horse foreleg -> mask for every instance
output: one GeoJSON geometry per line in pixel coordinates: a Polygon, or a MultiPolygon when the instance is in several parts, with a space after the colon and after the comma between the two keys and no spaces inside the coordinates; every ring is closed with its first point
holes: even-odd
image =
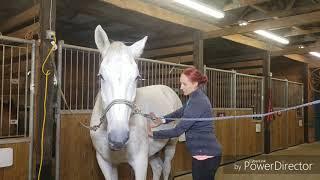
{"type": "Polygon", "coordinates": [[[135,173],[135,179],[138,180],[146,180],[147,172],[148,162],[148,158],[147,153],[143,155],[140,154],[136,156],[133,160],[134,161],[129,162],[129,163],[133,169],[135,173]]]}
{"type": "Polygon", "coordinates": [[[169,178],[170,173],[171,169],[171,162],[173,158],[175,153],[176,145],[178,139],[176,138],[174,139],[170,139],[168,143],[165,147],[164,154],[163,171],[163,178],[164,180],[168,180],[169,178]]]}
{"type": "Polygon", "coordinates": [[[157,154],[153,156],[149,159],[149,163],[152,169],[153,176],[153,180],[160,180],[161,172],[162,174],[163,163],[160,157],[159,158],[159,154],[157,154]]]}
{"type": "Polygon", "coordinates": [[[106,180],[118,180],[118,176],[117,167],[116,167],[110,163],[104,160],[100,154],[98,153],[96,153],[96,157],[101,170],[106,180]]]}

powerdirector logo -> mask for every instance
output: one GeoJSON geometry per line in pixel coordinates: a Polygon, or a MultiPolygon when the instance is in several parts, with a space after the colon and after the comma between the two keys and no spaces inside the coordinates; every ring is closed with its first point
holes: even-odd
{"type": "Polygon", "coordinates": [[[235,162],[235,163],[224,166],[223,169],[224,173],[229,174],[320,174],[320,156],[311,156],[297,155],[293,156],[273,155],[263,155],[251,158],[250,158],[235,162]]]}

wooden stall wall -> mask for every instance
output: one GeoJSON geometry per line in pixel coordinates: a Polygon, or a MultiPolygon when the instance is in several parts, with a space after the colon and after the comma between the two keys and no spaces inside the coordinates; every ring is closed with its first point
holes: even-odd
{"type": "MultiPolygon", "coordinates": [[[[236,124],[235,120],[231,119],[227,120],[215,121],[215,129],[216,135],[222,147],[222,164],[226,163],[233,162],[236,160],[236,124]]],[[[215,116],[231,116],[235,115],[235,110],[231,109],[214,109],[214,112],[215,116]]]]}
{"type": "MultiPolygon", "coordinates": [[[[261,154],[264,152],[263,145],[264,147],[263,124],[261,120],[255,120],[252,118],[244,118],[236,120],[236,150],[236,154],[237,160],[256,155],[261,154]]],[[[252,109],[237,109],[236,114],[237,116],[242,115],[254,114],[252,109]]]]}
{"type": "MultiPolygon", "coordinates": [[[[216,135],[218,139],[222,146],[222,164],[231,162],[263,153],[263,146],[264,142],[263,137],[263,128],[262,121],[258,120],[254,120],[251,118],[244,119],[239,119],[235,120],[233,119],[216,121],[215,124],[216,135]],[[261,128],[261,132],[256,132],[256,124],[259,124],[261,128]]],[[[214,109],[215,116],[223,116],[242,115],[251,114],[253,113],[252,109],[219,109],[214,109]]]]}
{"type": "Polygon", "coordinates": [[[290,110],[292,111],[288,111],[288,146],[293,146],[301,144],[304,142],[304,131],[303,122],[303,118],[301,115],[301,110],[290,110]]]}
{"type": "MultiPolygon", "coordinates": [[[[282,114],[278,114],[274,115],[271,121],[270,130],[271,151],[274,151],[282,149],[287,148],[287,136],[288,126],[287,117],[287,113],[280,113],[282,114]]],[[[280,110],[278,109],[273,109],[276,110],[280,110]]]]}
{"type": "Polygon", "coordinates": [[[89,131],[85,128],[80,125],[80,121],[85,124],[89,124],[91,113],[85,114],[61,114],[61,130],[60,153],[60,180],[81,179],[90,179],[94,180],[103,179],[103,176],[98,165],[96,161],[95,152],[91,142],[89,131]]]}
{"type": "Polygon", "coordinates": [[[28,177],[28,163],[29,147],[29,143],[19,143],[15,144],[4,144],[0,145],[0,148],[12,148],[13,150],[13,165],[9,167],[1,168],[0,169],[0,180],[26,180],[28,177]]]}
{"type": "Polygon", "coordinates": [[[288,147],[293,146],[304,143],[304,134],[303,121],[303,117],[299,111],[302,111],[300,110],[291,110],[287,112],[274,115],[272,121],[271,119],[271,124],[270,128],[271,132],[271,151],[274,151],[287,148],[288,147]]]}

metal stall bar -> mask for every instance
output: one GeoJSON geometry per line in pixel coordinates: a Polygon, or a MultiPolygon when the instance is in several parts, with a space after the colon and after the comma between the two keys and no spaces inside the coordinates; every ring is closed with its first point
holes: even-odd
{"type": "Polygon", "coordinates": [[[59,41],[58,48],[58,76],[57,74],[58,84],[59,88],[62,93],[58,93],[56,117],[57,124],[56,133],[56,149],[55,147],[56,160],[55,179],[58,180],[60,177],[60,145],[61,139],[60,135],[61,131],[61,112],[66,112],[77,110],[77,113],[86,112],[90,111],[94,105],[94,100],[90,101],[90,98],[94,99],[96,94],[99,89],[96,86],[96,72],[98,69],[100,60],[99,51],[96,49],[65,44],[64,45],[64,41],[59,41]],[[87,83],[87,91],[85,94],[84,89],[85,83],[84,81],[85,77],[84,72],[88,73],[86,77],[87,83]],[[81,82],[73,82],[73,77],[77,78],[81,82]],[[72,97],[73,91],[76,91],[76,97],[72,97]],[[73,68],[74,64],[76,66],[76,70],[74,72],[73,68]],[[80,52],[80,57],[80,63],[79,60],[79,50],[80,52]],[[73,83],[75,83],[76,87],[73,87],[73,83]],[[62,97],[62,94],[65,95],[66,98],[62,97]],[[92,77],[91,77],[89,73],[92,73],[92,77]],[[77,98],[77,95],[82,96],[77,98]],[[72,59],[76,57],[76,60],[72,59]],[[86,65],[87,63],[87,67],[83,67],[86,65]],[[87,55],[87,58],[84,57],[87,55]],[[86,94],[86,98],[84,97],[86,94]]]}
{"type": "Polygon", "coordinates": [[[29,144],[28,149],[28,179],[31,180],[32,178],[33,142],[33,130],[34,93],[35,54],[35,40],[27,40],[16,38],[4,36],[0,35],[1,45],[0,54],[2,50],[2,57],[1,80],[1,120],[0,126],[1,130],[0,139],[0,144],[10,144],[27,143],[29,144]],[[2,130],[4,125],[3,121],[6,120],[3,118],[4,110],[4,103],[5,97],[9,97],[8,102],[9,100],[9,109],[8,130],[11,131],[7,134],[3,134],[2,130]],[[24,80],[21,77],[21,66],[22,61],[21,56],[21,49],[26,50],[26,66],[27,68],[24,77],[26,78],[26,82],[25,86],[20,85],[20,80],[24,80]],[[20,88],[24,88],[25,95],[24,110],[24,121],[21,125],[25,126],[20,128],[19,129],[20,109],[21,109],[20,104],[20,99],[20,88]],[[29,51],[28,46],[31,46],[31,66],[30,72],[28,66],[29,51]],[[9,95],[4,94],[4,90],[9,86],[9,95]],[[16,61],[18,67],[13,69],[13,60],[16,61]],[[7,76],[6,70],[9,70],[9,79],[5,79],[6,74],[7,76]],[[9,59],[10,63],[7,65],[5,63],[5,59],[9,59]],[[14,106],[12,102],[10,102],[14,100],[17,102],[17,106],[14,106]],[[27,84],[28,76],[30,77],[30,84],[27,84]],[[16,130],[11,130],[11,126],[15,126],[16,130]],[[11,113],[11,110],[16,110],[16,113],[11,113]],[[17,87],[18,89],[14,91],[13,87],[17,87]],[[10,119],[14,117],[15,115],[17,119],[10,119]],[[5,81],[9,83],[9,85],[5,84],[5,81]],[[28,92],[28,88],[30,88],[29,94],[28,92]],[[25,111],[29,108],[29,112],[25,111]],[[9,66],[7,69],[5,66],[9,66]],[[29,123],[26,122],[29,120],[29,123]],[[16,95],[13,93],[17,93],[16,95]]]}
{"type": "Polygon", "coordinates": [[[157,84],[161,84],[166,85],[170,87],[179,95],[180,99],[184,102],[186,98],[179,90],[180,84],[179,86],[179,81],[180,75],[183,71],[186,68],[191,67],[190,65],[186,65],[178,64],[167,62],[154,60],[143,58],[138,58],[136,59],[139,69],[140,73],[143,79],[144,83],[138,83],[139,87],[148,86],[157,84]]]}
{"type": "Polygon", "coordinates": [[[233,92],[233,87],[237,86],[234,83],[233,79],[235,73],[234,71],[230,71],[213,68],[205,67],[205,71],[207,76],[208,76],[208,82],[207,86],[208,92],[207,94],[214,108],[233,108],[234,103],[236,102],[235,97],[235,92],[233,92]]]}

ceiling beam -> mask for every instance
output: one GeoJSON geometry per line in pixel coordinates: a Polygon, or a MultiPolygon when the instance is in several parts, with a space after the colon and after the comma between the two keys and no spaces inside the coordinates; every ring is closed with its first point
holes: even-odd
{"type": "Polygon", "coordinates": [[[297,54],[291,54],[287,55],[283,55],[286,57],[290,59],[305,63],[307,63],[312,67],[320,67],[320,62],[317,61],[310,58],[308,58],[304,56],[297,54]]]}
{"type": "Polygon", "coordinates": [[[249,67],[255,67],[260,66],[261,68],[263,64],[263,60],[253,60],[251,61],[247,61],[239,62],[229,63],[219,64],[215,65],[215,68],[230,69],[243,69],[249,67]]]}
{"type": "MultiPolygon", "coordinates": [[[[110,4],[118,7],[124,9],[144,14],[153,17],[166,21],[192,28],[205,32],[212,31],[216,30],[221,28],[205,22],[189,17],[184,16],[162,8],[143,2],[139,0],[99,0],[102,2],[110,4]]],[[[282,50],[278,47],[273,47],[270,49],[270,46],[266,43],[239,34],[226,36],[222,38],[226,39],[243,44],[260,49],[268,50],[282,50]]]]}
{"type": "Polygon", "coordinates": [[[260,68],[254,68],[244,69],[236,70],[236,72],[244,74],[259,75],[261,75],[263,73],[263,69],[262,67],[260,68]]]}
{"type": "MultiPolygon", "coordinates": [[[[211,24],[197,20],[193,18],[184,16],[159,7],[148,4],[138,0],[100,0],[100,1],[125,9],[132,11],[138,12],[149,16],[164,20],[170,22],[178,24],[205,32],[220,29],[222,29],[211,24]]],[[[229,35],[222,38],[226,39],[243,44],[260,49],[268,50],[269,45],[263,42],[241,35],[229,35]]]]}
{"type": "Polygon", "coordinates": [[[178,56],[166,58],[157,58],[156,60],[164,61],[169,62],[181,64],[182,63],[189,63],[193,62],[193,55],[187,55],[183,56],[178,56]]]}
{"type": "Polygon", "coordinates": [[[289,32],[283,35],[285,37],[297,36],[301,35],[305,35],[309,34],[318,33],[320,32],[320,28],[314,28],[306,30],[300,29],[293,29],[289,32]]]}
{"type": "Polygon", "coordinates": [[[146,57],[149,58],[153,57],[166,56],[171,55],[184,53],[188,52],[192,52],[193,50],[193,44],[189,44],[187,45],[177,46],[166,48],[157,49],[151,50],[146,50],[142,55],[142,57],[146,57]]]}
{"type": "Polygon", "coordinates": [[[260,49],[269,51],[281,50],[281,48],[274,46],[270,46],[270,44],[254,39],[243,35],[236,34],[236,35],[223,36],[224,39],[227,39],[231,41],[246,45],[260,49]]]}
{"type": "Polygon", "coordinates": [[[160,7],[154,6],[150,4],[137,0],[99,0],[101,1],[118,7],[124,9],[137,12],[153,17],[166,21],[192,28],[197,29],[201,28],[202,31],[209,31],[214,29],[218,29],[217,27],[208,23],[202,22],[202,21],[187,17],[170,11],[160,7]]]}
{"type": "Polygon", "coordinates": [[[267,20],[259,22],[249,24],[246,26],[235,26],[233,27],[216,30],[205,33],[203,37],[205,39],[218,37],[230,35],[234,34],[251,32],[256,30],[263,29],[261,30],[274,29],[288,27],[311,23],[318,22],[320,21],[320,11],[316,11],[318,12],[315,12],[299,15],[281,18],[273,20],[267,20]]]}
{"type": "Polygon", "coordinates": [[[207,61],[206,65],[211,65],[216,64],[214,65],[229,63],[243,62],[246,61],[246,62],[250,61],[254,61],[262,59],[265,55],[265,53],[258,53],[254,54],[248,54],[244,55],[234,56],[219,58],[215,58],[207,59],[210,61],[207,61]]]}
{"type": "Polygon", "coordinates": [[[303,47],[305,48],[301,48],[301,46],[296,46],[287,48],[279,51],[275,51],[271,52],[271,56],[280,56],[292,54],[303,54],[307,53],[311,51],[319,51],[320,49],[320,43],[313,43],[313,44],[306,46],[303,47]]]}
{"type": "Polygon", "coordinates": [[[193,43],[193,41],[192,34],[188,35],[178,36],[171,38],[162,38],[149,40],[148,39],[147,50],[150,49],[162,48],[171,46],[175,46],[185,44],[189,44],[193,43]]]}
{"type": "Polygon", "coordinates": [[[244,7],[252,5],[258,4],[269,1],[271,0],[233,0],[233,2],[226,5],[225,6],[223,9],[225,11],[227,11],[235,9],[244,7]]]}
{"type": "Polygon", "coordinates": [[[18,26],[26,22],[30,21],[34,18],[39,16],[39,13],[40,5],[38,4],[13,17],[8,19],[8,20],[0,25],[0,32],[6,32],[12,29],[13,28],[18,26]]]}
{"type": "Polygon", "coordinates": [[[27,39],[32,39],[34,34],[38,34],[40,30],[40,24],[41,23],[37,22],[33,24],[25,27],[14,32],[7,34],[7,36],[9,36],[18,38],[27,39]]]}
{"type": "Polygon", "coordinates": [[[291,10],[284,10],[274,11],[270,11],[270,12],[261,8],[257,6],[252,6],[252,7],[257,9],[266,14],[267,16],[272,17],[283,17],[295,15],[299,14],[303,14],[319,10],[320,8],[320,4],[315,4],[313,5],[305,6],[289,9],[291,10]]]}

